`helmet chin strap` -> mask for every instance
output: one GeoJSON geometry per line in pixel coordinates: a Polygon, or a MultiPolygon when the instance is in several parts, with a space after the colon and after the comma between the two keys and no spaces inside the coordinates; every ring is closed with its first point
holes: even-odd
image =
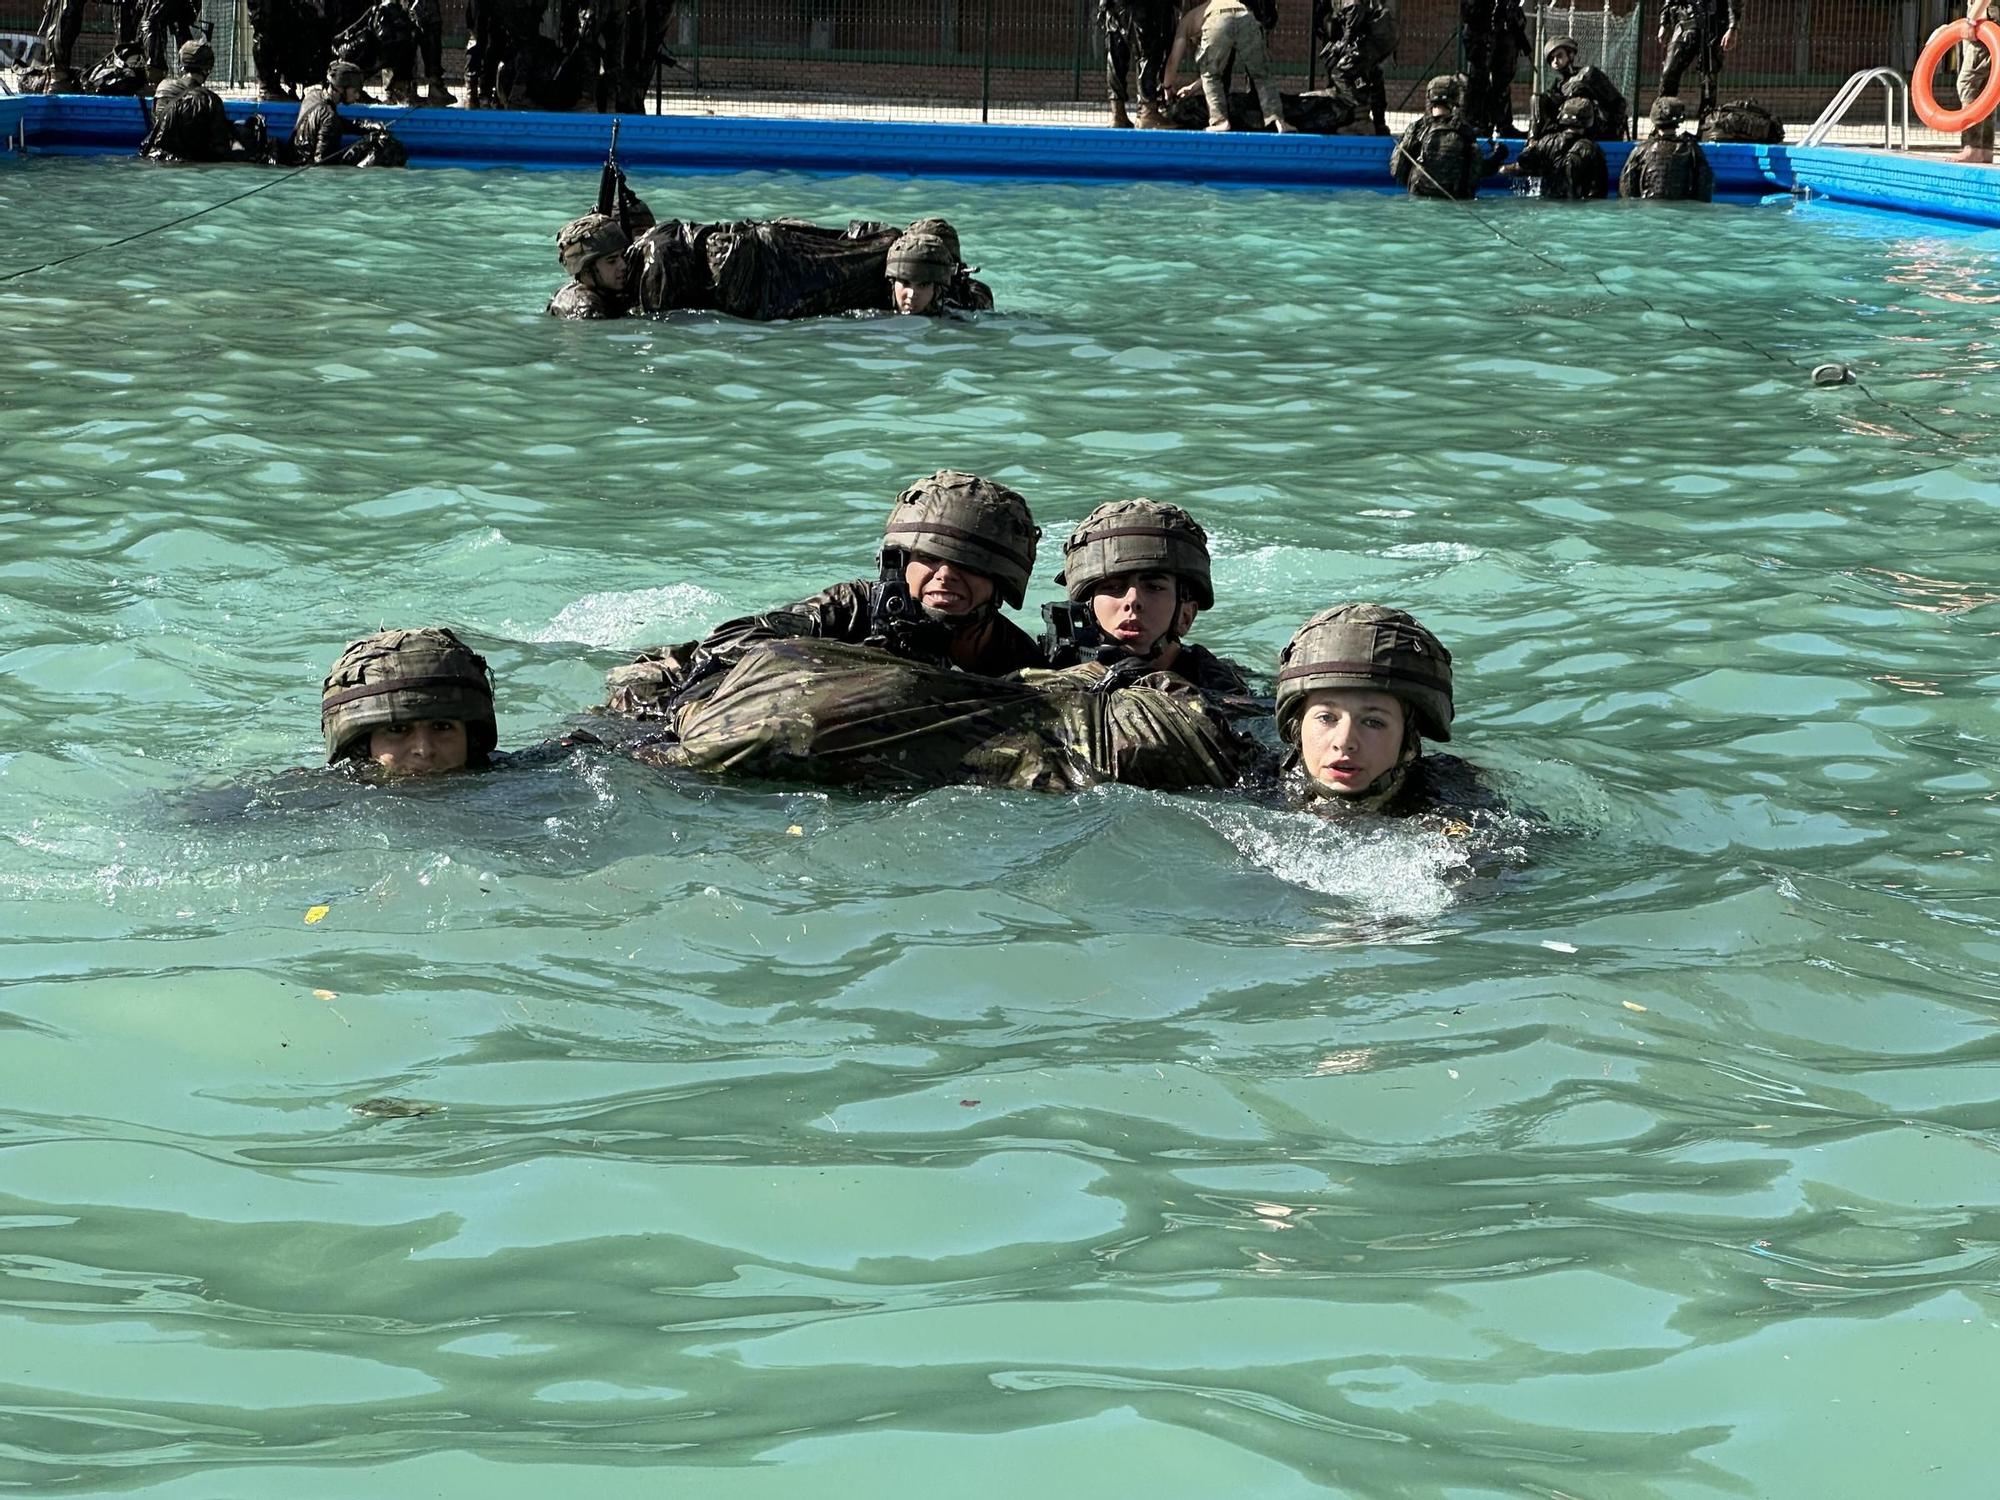
{"type": "Polygon", "coordinates": [[[956,634],[962,633],[984,624],[998,615],[998,604],[990,599],[966,612],[954,614],[935,609],[919,602],[919,608],[927,620],[956,634]]]}

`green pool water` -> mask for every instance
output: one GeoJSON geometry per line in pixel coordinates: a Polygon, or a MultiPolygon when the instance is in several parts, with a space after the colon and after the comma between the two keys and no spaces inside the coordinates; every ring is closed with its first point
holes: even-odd
{"type": "MultiPolygon", "coordinates": [[[[1209,190],[710,175],[639,183],[661,216],[953,217],[1005,313],[980,322],[561,324],[543,317],[559,222],[588,203],[595,174],[311,174],[133,243],[0,286],[0,1337],[0,1491],[35,1495],[981,1497],[1979,1496],[1992,1491],[2000,915],[1994,867],[2000,560],[2000,239],[1818,207],[1590,208],[1209,190]],[[1441,835],[1114,788],[1060,799],[964,790],[876,798],[678,778],[602,755],[382,792],[311,776],[319,677],[345,640],[383,624],[454,623],[491,656],[506,745],[556,732],[626,651],[865,571],[891,496],[941,465],[996,474],[1027,494],[1045,530],[1035,598],[1051,597],[1061,537],[1097,501],[1138,493],[1189,505],[1212,531],[1220,602],[1196,636],[1261,671],[1312,610],[1357,597],[1413,608],[1458,655],[1458,740],[1549,822],[1483,861],[1441,835]],[[1868,388],[1813,389],[1807,368],[1851,360],[1868,388]],[[354,1112],[382,1095],[438,1107],[409,1119],[354,1112]]],[[[35,158],[0,166],[0,274],[178,218],[274,178],[35,158]]]]}

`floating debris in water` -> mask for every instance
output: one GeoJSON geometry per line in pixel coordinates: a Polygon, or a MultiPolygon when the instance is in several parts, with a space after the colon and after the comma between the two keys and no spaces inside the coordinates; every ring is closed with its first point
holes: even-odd
{"type": "Polygon", "coordinates": [[[416,1118],[444,1112],[445,1105],[406,1098],[384,1096],[362,1101],[351,1106],[352,1112],[371,1118],[416,1118]]]}
{"type": "Polygon", "coordinates": [[[1814,385],[1824,387],[1837,386],[1851,382],[1854,377],[1851,367],[1842,363],[1831,362],[1818,365],[1811,371],[1811,378],[1814,385]]]}
{"type": "Polygon", "coordinates": [[[331,909],[330,905],[324,904],[311,906],[304,914],[304,924],[309,925],[315,925],[322,921],[329,913],[331,909]]]}

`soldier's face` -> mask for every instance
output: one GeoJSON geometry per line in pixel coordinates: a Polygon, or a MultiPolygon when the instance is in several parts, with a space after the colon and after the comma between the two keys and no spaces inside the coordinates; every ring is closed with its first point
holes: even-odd
{"type": "Polygon", "coordinates": [[[924,608],[948,615],[963,615],[990,603],[996,595],[996,584],[992,577],[964,568],[957,563],[913,553],[905,568],[905,583],[911,597],[924,608]]]}
{"type": "Polygon", "coordinates": [[[613,254],[600,257],[587,266],[585,280],[595,290],[613,295],[622,295],[629,284],[631,271],[628,258],[623,254],[613,254]]]}
{"type": "Polygon", "coordinates": [[[393,776],[424,775],[463,769],[469,761],[469,740],[464,722],[452,720],[431,720],[392,724],[371,731],[367,757],[393,776]]]}
{"type": "Polygon", "coordinates": [[[1575,69],[1576,53],[1567,49],[1559,49],[1551,55],[1550,64],[1556,73],[1566,76],[1575,69]]]}
{"type": "Polygon", "coordinates": [[[1405,729],[1405,706],[1392,695],[1368,690],[1324,689],[1309,694],[1300,723],[1300,755],[1306,771],[1316,780],[1339,791],[1359,793],[1396,765],[1401,753],[1405,729]]]}
{"type": "Polygon", "coordinates": [[[936,300],[939,289],[934,283],[915,283],[892,280],[892,296],[896,312],[900,315],[920,315],[926,313],[936,300]]]}
{"type": "Polygon", "coordinates": [[[1164,572],[1148,572],[1115,574],[1099,583],[1091,595],[1091,606],[1096,623],[1109,639],[1133,654],[1144,657],[1175,626],[1185,609],[1191,622],[1192,606],[1182,606],[1174,577],[1164,572]]]}

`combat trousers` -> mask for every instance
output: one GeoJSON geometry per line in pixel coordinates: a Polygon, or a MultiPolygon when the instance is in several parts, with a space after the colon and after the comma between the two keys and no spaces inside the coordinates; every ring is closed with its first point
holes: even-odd
{"type": "Polygon", "coordinates": [[[1109,101],[1121,106],[1128,103],[1135,45],[1138,53],[1138,91],[1141,102],[1158,105],[1164,64],[1170,51],[1175,23],[1174,0],[1105,0],[1099,11],[1106,47],[1106,73],[1109,101]]]}
{"type": "Polygon", "coordinates": [[[1196,61],[1209,107],[1211,129],[1228,126],[1226,76],[1239,68],[1246,76],[1256,94],[1266,121],[1275,125],[1283,119],[1278,85],[1271,71],[1265,34],[1255,16],[1238,0],[1212,0],[1202,26],[1196,61]]]}
{"type": "Polygon", "coordinates": [[[1716,101],[1716,81],[1722,65],[1722,55],[1718,38],[1709,38],[1686,27],[1677,27],[1668,44],[1663,63],[1659,93],[1661,97],[1678,97],[1682,80],[1690,64],[1697,66],[1701,74],[1701,91],[1698,108],[1688,112],[1698,120],[1713,111],[1716,101]]]}
{"type": "MultiPolygon", "coordinates": [[[[1990,60],[1985,48],[1975,40],[1962,44],[1960,51],[1961,59],[1956,81],[1961,107],[1970,104],[1987,86],[1990,76],[1990,60]]],[[[1991,152],[1995,142],[1995,128],[1993,116],[1989,116],[1961,132],[1961,145],[1991,152]]]]}
{"type": "Polygon", "coordinates": [[[1520,57],[1510,37],[1493,39],[1487,47],[1469,50],[1465,108],[1465,116],[1477,132],[1496,131],[1513,132],[1514,124],[1511,88],[1520,57]]]}

